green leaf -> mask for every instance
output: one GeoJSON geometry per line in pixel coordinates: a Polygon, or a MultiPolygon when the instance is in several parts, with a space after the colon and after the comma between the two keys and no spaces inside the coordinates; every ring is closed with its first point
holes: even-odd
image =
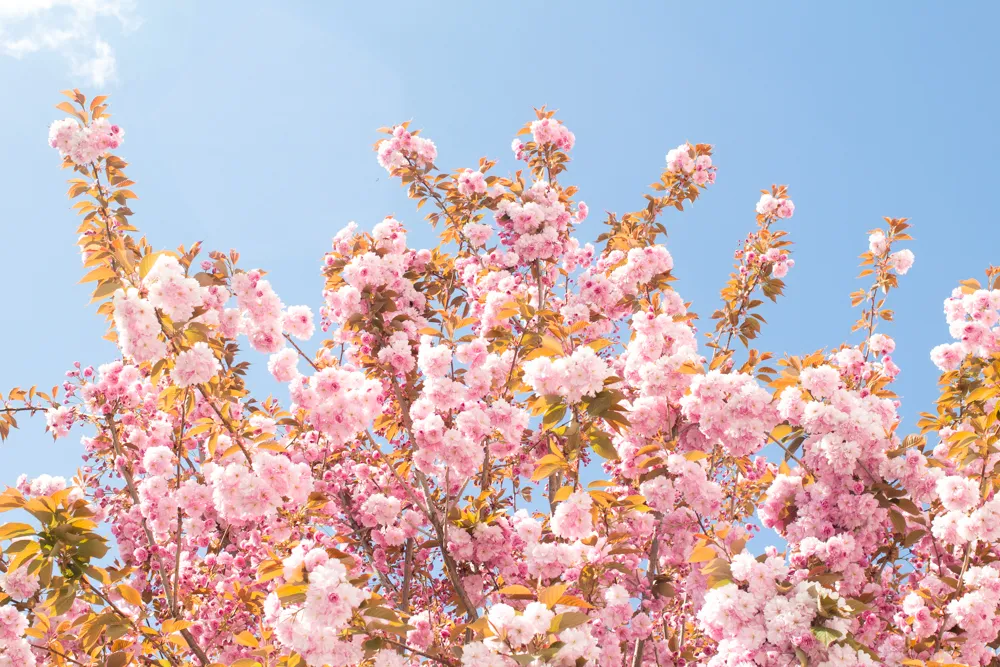
{"type": "Polygon", "coordinates": [[[396,622],[401,622],[395,611],[384,607],[372,607],[364,610],[364,615],[370,617],[396,622]]]}
{"type": "Polygon", "coordinates": [[[613,397],[612,392],[605,390],[599,393],[591,400],[587,406],[587,412],[592,416],[599,416],[610,407],[613,401],[613,397]]]}
{"type": "Polygon", "coordinates": [[[825,627],[812,627],[811,630],[812,634],[825,646],[829,646],[833,642],[842,637],[842,633],[834,629],[825,627]]]}
{"type": "Polygon", "coordinates": [[[614,447],[611,442],[610,436],[602,431],[596,430],[590,433],[590,441],[592,450],[603,458],[610,460],[618,460],[619,456],[617,451],[614,447]]]}
{"type": "Polygon", "coordinates": [[[554,617],[551,623],[549,631],[552,633],[556,633],[566,629],[576,627],[588,622],[590,618],[586,613],[580,612],[565,612],[554,617]]]}

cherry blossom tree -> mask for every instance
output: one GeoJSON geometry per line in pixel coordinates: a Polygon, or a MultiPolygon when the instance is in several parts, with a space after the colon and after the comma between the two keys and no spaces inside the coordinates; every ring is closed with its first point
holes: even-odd
{"type": "Polygon", "coordinates": [[[765,189],[714,314],[700,321],[673,287],[675,262],[665,244],[667,218],[695,202],[717,179],[710,144],[672,148],[641,209],[595,221],[566,176],[576,136],[543,107],[511,145],[520,170],[501,177],[494,162],[439,172],[436,146],[406,124],[382,129],[377,161],[406,188],[440,238],[436,248],[411,249],[403,222],[388,217],[366,232],[352,224],[336,234],[322,262],[322,306],[285,305],[261,270],[240,265],[238,251],[159,250],[133,225],[135,194],[118,151],[125,133],[109,120],[106,99],[70,91],[48,139],[68,170],[84,277],[121,355],[97,367],[78,363],[52,391],[15,388],[0,397],[0,437],[37,413],[55,438],[80,440],[87,461],[74,478],[23,478],[0,495],[0,511],[13,511],[0,531],[0,665],[453,666],[788,666],[994,664],[1000,639],[1000,499],[996,498],[1000,380],[1000,268],[962,283],[944,304],[952,341],[930,352],[941,372],[941,398],[913,435],[898,434],[894,340],[877,329],[893,316],[886,299],[913,263],[906,219],[887,218],[869,236],[860,276],[871,284],[850,296],[860,313],[849,343],[784,358],[754,347],[764,321],[759,308],[780,296],[794,263],[786,230],[795,208],[784,185],[765,189]],[[263,363],[282,388],[277,398],[255,396],[245,377],[251,363],[263,363]],[[782,547],[754,545],[761,523],[782,537],[782,547]]]}

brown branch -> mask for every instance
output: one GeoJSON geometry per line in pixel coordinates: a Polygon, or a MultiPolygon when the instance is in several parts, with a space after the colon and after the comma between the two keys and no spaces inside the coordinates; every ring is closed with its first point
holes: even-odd
{"type": "Polygon", "coordinates": [[[284,334],[284,338],[298,351],[299,355],[309,363],[317,373],[320,369],[313,360],[309,358],[299,346],[294,342],[289,334],[284,334]]]}
{"type": "Polygon", "coordinates": [[[409,646],[405,644],[387,637],[380,638],[385,642],[407,651],[408,651],[439,663],[450,666],[454,664],[438,656],[435,656],[409,646]]]}
{"type": "Polygon", "coordinates": [[[779,440],[774,437],[770,432],[767,436],[784,451],[790,458],[792,460],[799,464],[804,470],[810,474],[813,472],[793,453],[779,440]]]}
{"type": "Polygon", "coordinates": [[[404,612],[409,613],[410,609],[410,593],[413,570],[413,558],[414,542],[413,538],[407,538],[404,549],[404,575],[401,596],[401,607],[404,612]]]}
{"type": "MultiPolygon", "coordinates": [[[[181,477],[182,469],[181,464],[182,460],[183,440],[187,408],[190,392],[189,386],[185,391],[181,406],[180,421],[176,445],[177,466],[176,471],[176,490],[180,490],[181,477]]],[[[178,597],[181,547],[182,529],[182,510],[178,506],[177,513],[177,529],[173,585],[173,597],[175,604],[178,597]]],[[[177,611],[176,608],[173,611],[176,616],[177,611]]]]}
{"type": "Polygon", "coordinates": [[[49,408],[46,407],[36,406],[27,406],[23,407],[19,407],[15,408],[7,407],[0,407],[0,412],[5,413],[14,413],[28,411],[34,412],[45,411],[49,408]]]}
{"type": "Polygon", "coordinates": [[[28,644],[33,648],[45,651],[77,665],[85,666],[86,664],[72,658],[66,654],[50,647],[36,644],[28,644]]]}

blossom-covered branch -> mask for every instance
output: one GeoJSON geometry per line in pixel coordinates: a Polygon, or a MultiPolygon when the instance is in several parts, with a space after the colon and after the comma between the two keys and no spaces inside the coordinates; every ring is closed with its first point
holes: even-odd
{"type": "Polygon", "coordinates": [[[517,169],[500,176],[497,159],[442,172],[435,143],[405,124],[385,129],[375,147],[379,164],[403,185],[439,235],[435,248],[411,248],[405,224],[390,216],[365,232],[353,223],[336,233],[322,261],[322,306],[286,305],[261,269],[241,266],[239,252],[157,248],[133,226],[135,192],[118,152],[126,135],[109,118],[106,101],[70,90],[49,139],[75,177],[70,182],[85,281],[121,355],[96,368],[78,363],[52,391],[14,389],[0,396],[0,438],[38,412],[56,439],[79,435],[85,462],[74,478],[23,478],[0,496],[0,511],[21,511],[0,529],[0,664],[314,666],[723,666],[988,664],[996,659],[1000,589],[996,480],[1000,370],[1000,269],[961,285],[944,304],[954,341],[931,352],[943,375],[937,411],[922,416],[922,435],[898,436],[896,342],[876,326],[892,320],[886,297],[913,264],[906,219],[890,218],[870,234],[861,272],[874,282],[851,295],[860,312],[853,339],[825,350],[780,358],[755,346],[763,334],[765,298],[776,302],[794,265],[787,230],[796,211],[787,187],[774,184],[756,202],[756,226],[741,244],[702,349],[695,315],[673,287],[675,259],[664,244],[667,218],[718,185],[712,145],[684,143],[672,149],[641,210],[608,214],[600,231],[568,176],[576,137],[551,109],[540,108],[512,142],[517,169]],[[263,363],[282,390],[263,399],[245,378],[251,364],[263,363]],[[778,533],[787,549],[757,547],[760,524],[778,533]]]}

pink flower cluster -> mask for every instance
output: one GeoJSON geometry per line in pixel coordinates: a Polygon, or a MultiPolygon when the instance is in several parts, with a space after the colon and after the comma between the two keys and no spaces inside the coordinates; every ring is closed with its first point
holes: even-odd
{"type": "Polygon", "coordinates": [[[550,118],[544,118],[531,122],[530,127],[533,140],[540,145],[548,144],[553,145],[562,150],[567,151],[572,149],[575,143],[575,135],[560,121],[550,118]]]}
{"type": "Polygon", "coordinates": [[[787,253],[776,248],[771,248],[763,256],[763,261],[770,263],[772,268],[772,275],[778,278],[782,278],[786,276],[788,272],[795,264],[794,260],[790,258],[787,253]]]}
{"type": "MultiPolygon", "coordinates": [[[[548,617],[542,604],[532,602],[520,616],[513,608],[501,603],[491,608],[487,617],[491,628],[497,635],[480,642],[473,642],[465,646],[462,657],[462,667],[513,667],[519,664],[506,654],[511,653],[511,645],[522,646],[522,640],[529,641],[526,634],[548,617]]],[[[587,625],[563,630],[556,635],[559,643],[558,649],[547,663],[559,667],[567,667],[578,664],[578,660],[589,662],[602,660],[602,655],[596,639],[587,625]]]]}
{"type": "Polygon", "coordinates": [[[278,352],[284,345],[282,303],[272,288],[269,281],[262,278],[258,271],[251,271],[247,273],[236,273],[232,278],[232,288],[237,298],[237,303],[243,318],[242,327],[249,339],[252,347],[259,352],[270,353],[278,352]]]}
{"type": "Polygon", "coordinates": [[[537,636],[546,634],[555,615],[545,604],[538,602],[531,602],[520,612],[509,605],[501,603],[491,606],[486,615],[491,629],[497,637],[489,639],[494,646],[503,644],[505,640],[515,647],[522,647],[528,644],[537,636]]]}
{"type": "Polygon", "coordinates": [[[795,208],[793,200],[785,198],[777,198],[768,193],[763,193],[756,206],[756,210],[759,215],[781,219],[792,218],[795,208]]]}
{"type": "Polygon", "coordinates": [[[292,306],[287,308],[283,316],[282,323],[284,332],[301,340],[307,340],[311,338],[315,330],[312,310],[307,306],[292,306]]]}
{"type": "Polygon", "coordinates": [[[467,197],[478,194],[484,194],[487,190],[487,186],[484,174],[480,170],[465,169],[457,176],[457,185],[459,193],[467,197]]]}
{"type": "Polygon", "coordinates": [[[0,573],[0,589],[9,596],[15,600],[24,601],[32,597],[39,589],[39,577],[35,574],[29,572],[27,567],[20,567],[13,570],[9,570],[5,573],[0,573]]]}
{"type": "MultiPolygon", "coordinates": [[[[908,249],[904,249],[888,255],[888,265],[901,275],[906,274],[913,264],[915,258],[912,251],[908,249]]],[[[869,236],[869,251],[877,257],[881,257],[885,256],[889,249],[889,241],[882,230],[875,230],[869,236]]]]}
{"type": "Polygon", "coordinates": [[[579,347],[571,355],[558,358],[554,361],[548,357],[538,357],[523,364],[524,382],[540,396],[551,395],[559,396],[570,404],[579,403],[583,397],[594,397],[603,389],[605,380],[614,374],[606,361],[601,358],[589,347],[579,347]]]}
{"type": "MultiPolygon", "coordinates": [[[[811,562],[821,561],[831,570],[842,574],[837,591],[842,595],[856,595],[864,588],[868,556],[886,544],[890,516],[868,486],[882,484],[881,479],[900,479],[915,500],[922,502],[933,494],[935,474],[928,469],[926,460],[917,450],[909,450],[905,457],[890,458],[889,453],[900,444],[893,432],[898,421],[894,402],[865,391],[851,388],[860,378],[873,376],[886,362],[866,361],[858,348],[846,347],[830,355],[827,364],[800,370],[799,385],[783,389],[777,404],[780,417],[803,432],[802,450],[798,452],[802,465],[788,474],[777,474],[758,510],[763,525],[774,528],[789,542],[792,565],[803,569],[811,562]],[[807,481],[805,470],[809,470],[812,478],[807,481]]],[[[876,347],[883,350],[892,349],[891,340],[876,339],[876,347]]]]}
{"type": "Polygon", "coordinates": [[[624,378],[636,394],[636,399],[632,401],[632,420],[639,434],[650,436],[666,425],[669,414],[667,402],[676,403],[690,384],[692,376],[680,370],[687,363],[701,363],[694,331],[688,322],[678,319],[686,313],[683,301],[676,292],[667,292],[664,297],[664,313],[639,312],[632,316],[631,325],[634,334],[626,349],[624,369],[624,378]]]}
{"type": "Polygon", "coordinates": [[[772,406],[770,393],[761,387],[753,377],[742,373],[725,374],[715,370],[693,378],[690,393],[680,400],[682,411],[687,418],[698,425],[699,430],[711,441],[718,441],[732,456],[743,456],[757,452],[767,441],[768,435],[780,420],[777,409],[772,406]]]}
{"type": "Polygon", "coordinates": [[[130,287],[127,291],[120,289],[116,291],[113,298],[114,318],[118,334],[118,338],[122,353],[139,363],[147,361],[157,361],[165,356],[167,350],[165,342],[160,338],[161,327],[156,315],[154,306],[147,300],[140,297],[137,289],[130,287]]]}
{"type": "Polygon", "coordinates": [[[374,252],[367,252],[352,259],[344,269],[343,277],[353,289],[362,291],[366,289],[388,285],[401,278],[405,270],[405,257],[401,254],[394,253],[386,255],[381,255],[374,252]]]}
{"type": "Polygon", "coordinates": [[[573,217],[567,207],[559,199],[558,191],[543,181],[536,181],[524,194],[522,202],[504,199],[498,205],[495,216],[500,229],[500,238],[517,256],[521,262],[528,263],[541,259],[553,259],[561,255],[567,241],[567,235],[574,221],[573,217]]]}
{"type": "Polygon", "coordinates": [[[76,419],[76,410],[71,406],[64,405],[51,408],[46,411],[46,425],[48,430],[52,433],[54,438],[59,438],[67,436],[72,426],[76,419]]]}
{"type": "Polygon", "coordinates": [[[366,498],[361,507],[361,522],[369,527],[380,526],[384,527],[393,524],[400,514],[401,508],[401,503],[399,499],[381,493],[377,493],[366,498]]]}
{"type": "Polygon", "coordinates": [[[696,155],[694,147],[689,144],[684,144],[669,151],[666,156],[667,169],[671,172],[685,175],[690,177],[692,182],[700,186],[704,186],[715,183],[717,168],[713,165],[711,155],[696,155]]]}
{"type": "MultiPolygon", "coordinates": [[[[484,449],[482,439],[490,429],[488,415],[480,409],[473,412],[465,412],[469,416],[463,420],[466,428],[456,427],[448,428],[440,414],[432,413],[414,419],[414,433],[419,449],[414,456],[414,463],[421,471],[444,479],[446,470],[451,472],[454,479],[467,479],[474,474],[478,465],[482,461],[484,449]],[[477,439],[471,435],[480,435],[477,439]]],[[[431,384],[448,384],[451,380],[441,379],[431,384]]],[[[417,415],[421,415],[420,406],[415,406],[417,415]]]]}
{"type": "Polygon", "coordinates": [[[543,541],[543,525],[522,509],[517,512],[510,518],[510,522],[521,543],[521,550],[526,561],[527,572],[530,576],[547,578],[559,576],[568,567],[579,561],[585,549],[584,545],[579,541],[564,542],[547,540],[543,541]]]}
{"type": "Polygon", "coordinates": [[[175,322],[183,322],[191,319],[196,309],[201,306],[204,300],[203,287],[193,278],[187,278],[183,268],[175,256],[161,253],[157,258],[153,266],[143,280],[143,284],[148,291],[148,301],[175,322]]]}
{"type": "Polygon", "coordinates": [[[282,382],[290,382],[296,378],[299,374],[297,367],[299,356],[298,352],[292,348],[285,348],[271,355],[268,362],[268,370],[277,381],[282,382]]]}
{"type": "Polygon", "coordinates": [[[884,334],[876,333],[871,336],[868,341],[868,346],[872,353],[877,354],[888,355],[895,351],[895,341],[890,337],[884,334]]]}
{"type": "Polygon", "coordinates": [[[284,562],[285,580],[301,580],[303,570],[308,573],[308,588],[304,602],[283,607],[276,593],[270,593],[265,604],[265,614],[274,627],[277,640],[286,647],[297,652],[311,664],[341,667],[359,664],[364,657],[363,635],[354,635],[353,639],[341,637],[341,631],[349,625],[352,616],[360,605],[369,597],[370,593],[351,584],[348,570],[341,561],[330,557],[324,549],[316,547],[306,552],[300,545],[284,562]]]}
{"type": "MultiPolygon", "coordinates": [[[[625,264],[612,271],[609,278],[622,292],[633,295],[638,293],[639,289],[647,284],[655,277],[669,272],[673,267],[673,259],[666,247],[659,245],[640,248],[632,248],[627,252],[625,264]]],[[[607,259],[610,263],[616,259],[611,256],[622,252],[614,250],[607,259]]]]}
{"type": "Polygon", "coordinates": [[[170,447],[163,445],[156,445],[148,448],[145,452],[142,459],[142,467],[150,474],[156,476],[166,475],[174,464],[175,458],[173,451],[170,447]]]}
{"type": "Polygon", "coordinates": [[[404,375],[412,370],[417,365],[412,353],[410,340],[405,332],[394,332],[389,338],[386,345],[379,351],[377,357],[380,362],[391,369],[397,374],[404,375]]]}
{"type": "Polygon", "coordinates": [[[307,411],[309,420],[313,427],[330,438],[332,444],[337,447],[345,444],[366,428],[382,412],[381,399],[382,387],[380,383],[366,377],[364,373],[335,367],[323,369],[311,377],[298,376],[290,385],[290,393],[295,404],[307,411]]]}
{"type": "MultiPolygon", "coordinates": [[[[718,511],[721,506],[724,496],[721,486],[710,478],[711,474],[706,468],[703,462],[690,460],[685,456],[678,454],[671,454],[667,459],[666,469],[673,478],[672,487],[677,494],[675,502],[682,502],[693,511],[703,515],[710,515],[718,511]]],[[[661,493],[668,493],[665,488],[660,488],[661,493]]]]}
{"type": "Polygon", "coordinates": [[[96,119],[86,126],[81,124],[71,117],[52,123],[49,132],[49,145],[58,150],[61,156],[68,157],[76,164],[82,166],[93,163],[108,151],[117,149],[124,138],[124,130],[117,125],[113,125],[105,118],[96,119]]]}
{"type": "Polygon", "coordinates": [[[493,233],[493,229],[489,225],[480,223],[469,223],[464,226],[463,231],[465,235],[469,240],[473,247],[478,248],[484,246],[493,233]]]}
{"type": "Polygon", "coordinates": [[[590,495],[583,491],[576,491],[567,499],[557,506],[551,520],[552,532],[558,537],[569,540],[579,540],[588,537],[593,531],[593,521],[591,513],[593,501],[590,495]]]}
{"type": "Polygon", "coordinates": [[[897,273],[901,275],[906,274],[913,264],[915,259],[913,252],[907,248],[893,253],[889,257],[890,264],[897,273]]]}
{"type": "Polygon", "coordinates": [[[230,523],[238,524],[274,518],[278,509],[284,506],[295,508],[304,504],[312,490],[313,480],[309,466],[305,463],[292,463],[287,456],[276,455],[266,451],[259,451],[254,455],[252,471],[243,461],[219,465],[212,463],[205,464],[205,474],[212,488],[212,496],[217,512],[230,523]]]}
{"type": "Polygon", "coordinates": [[[23,474],[18,478],[16,486],[21,493],[27,497],[32,497],[50,495],[67,488],[67,482],[65,478],[61,476],[52,476],[47,474],[43,474],[29,481],[26,475],[23,474]]]}
{"type": "Polygon", "coordinates": [[[221,370],[221,365],[212,350],[206,342],[198,341],[191,348],[178,354],[174,363],[174,367],[171,372],[171,378],[175,385],[182,388],[206,383],[221,370]]]}
{"type": "Polygon", "coordinates": [[[37,663],[29,643],[25,638],[25,632],[28,627],[28,620],[24,614],[11,605],[0,606],[0,667],[34,667],[37,663]]]}
{"type": "Polygon", "coordinates": [[[114,361],[99,367],[96,380],[85,385],[81,392],[87,409],[94,414],[100,414],[116,408],[128,409],[140,405],[149,394],[154,393],[149,381],[143,377],[142,371],[137,366],[119,361],[114,361]]]}
{"type": "Polygon", "coordinates": [[[805,580],[805,571],[791,573],[774,547],[768,547],[766,558],[761,561],[744,552],[734,557],[731,568],[733,582],[709,590],[697,615],[701,628],[718,643],[718,651],[706,664],[710,667],[721,667],[738,664],[791,664],[800,660],[826,667],[844,666],[861,667],[874,667],[879,664],[866,653],[850,646],[832,645],[828,647],[816,639],[813,629],[828,629],[835,636],[842,636],[858,622],[850,619],[850,607],[836,593],[818,584],[805,580]],[[821,617],[817,612],[822,598],[832,601],[834,607],[842,612],[841,618],[827,612],[821,617]],[[778,588],[789,575],[793,575],[790,590],[778,588]]]}
{"type": "Polygon", "coordinates": [[[946,544],[964,546],[977,540],[991,542],[1000,539],[1000,498],[995,497],[985,502],[980,503],[980,489],[976,480],[954,475],[937,478],[935,489],[944,511],[933,519],[931,531],[935,538],[946,544]]]}
{"type": "Polygon", "coordinates": [[[889,247],[889,242],[884,232],[880,229],[872,232],[869,236],[869,251],[876,256],[881,256],[885,254],[889,247]]]}
{"type": "Polygon", "coordinates": [[[437,156],[437,149],[433,142],[410,133],[401,125],[393,128],[392,137],[379,142],[377,150],[378,161],[390,174],[412,162],[419,169],[427,169],[432,165],[437,156]]]}
{"type": "MultiPolygon", "coordinates": [[[[323,342],[304,350],[317,325],[308,306],[285,307],[261,271],[242,272],[233,255],[204,262],[197,278],[174,253],[160,254],[142,280],[112,298],[122,361],[68,372],[60,404],[46,403],[48,430],[63,437],[77,420],[96,430],[82,438],[86,461],[78,478],[21,478],[16,487],[27,499],[57,493],[71,503],[85,499],[95,523],[108,525],[127,581],[143,598],[135,605],[108,587],[109,598],[143,627],[161,628],[166,610],[181,609],[191,637],[171,645],[171,662],[193,662],[195,640],[213,664],[242,664],[269,651],[268,660],[336,666],[412,667],[433,656],[467,667],[612,665],[746,667],[901,665],[905,661],[983,664],[993,661],[1000,623],[1000,568],[989,562],[989,545],[1000,540],[1000,501],[983,478],[1000,456],[966,457],[979,409],[940,427],[933,452],[921,438],[901,440],[896,401],[886,386],[896,377],[893,340],[880,332],[861,344],[785,361],[775,374],[755,352],[741,373],[712,347],[713,364],[699,354],[694,315],[671,285],[675,257],[655,240],[663,201],[688,201],[717,177],[708,148],[686,144],[670,151],[658,189],[670,191],[639,212],[615,217],[601,250],[570,236],[589,211],[560,180],[575,137],[561,122],[546,117],[530,124],[533,144],[514,143],[515,152],[530,163],[534,184],[496,180],[475,168],[431,175],[435,145],[397,126],[378,146],[378,162],[449,219],[444,245],[432,250],[410,249],[404,225],[389,216],[365,234],[353,223],[336,235],[324,260],[323,342]],[[268,371],[288,388],[289,402],[240,395],[244,365],[231,359],[239,333],[268,356],[268,371]],[[755,513],[787,546],[747,551],[755,513]],[[494,226],[483,221],[492,209],[500,242],[487,249],[494,226]],[[181,409],[167,400],[178,388],[186,399],[181,409]]],[[[944,304],[955,343],[933,353],[942,368],[958,368],[968,356],[1000,354],[1000,290],[961,288],[944,304]]],[[[777,186],[757,202],[758,230],[744,240],[734,281],[749,297],[795,265],[771,223],[794,215],[794,205],[777,186]]],[[[23,566],[0,574],[0,667],[48,659],[28,650],[21,608],[34,612],[49,594],[46,572],[23,566]]],[[[92,596],[29,635],[40,643],[58,635],[73,660],[84,655],[60,628],[78,628],[102,608],[92,596]]],[[[869,238],[880,281],[911,268],[912,252],[893,252],[887,230],[869,238]]],[[[145,639],[131,628],[120,646],[131,655],[145,639]]],[[[72,127],[59,125],[52,142],[67,147],[72,127]]],[[[988,416],[998,401],[979,400],[988,416]]]]}
{"type": "Polygon", "coordinates": [[[979,289],[968,293],[957,287],[944,303],[944,309],[951,336],[958,342],[936,346],[931,352],[931,359],[941,371],[958,370],[967,355],[988,356],[1000,350],[1000,290],[979,289]]]}
{"type": "Polygon", "coordinates": [[[1000,630],[997,611],[1000,606],[1000,574],[995,563],[985,566],[972,566],[963,574],[963,583],[968,591],[958,598],[949,602],[946,608],[950,620],[962,627],[968,637],[963,652],[963,658],[971,663],[974,659],[981,664],[986,664],[994,659],[995,655],[989,647],[996,639],[1000,630]]]}

